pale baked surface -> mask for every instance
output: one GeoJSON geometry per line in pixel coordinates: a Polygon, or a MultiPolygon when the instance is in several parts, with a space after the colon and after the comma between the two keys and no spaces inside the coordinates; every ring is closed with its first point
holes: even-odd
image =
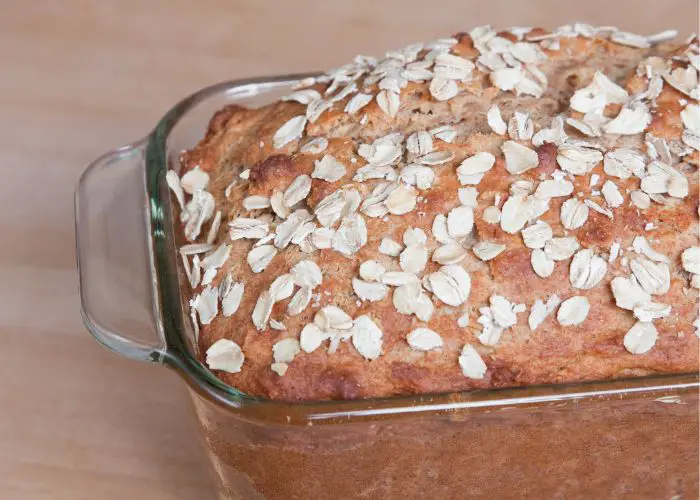
{"type": "MultiPolygon", "coordinates": [[[[347,399],[615,378],[661,373],[695,372],[698,368],[698,338],[693,324],[698,314],[698,293],[680,255],[698,244],[697,95],[692,78],[697,78],[697,39],[681,44],[648,44],[632,36],[585,33],[586,29],[544,38],[545,31],[458,34],[445,50],[474,64],[467,77],[453,80],[458,93],[447,100],[437,100],[430,81],[409,81],[400,89],[398,113],[377,103],[378,83],[364,84],[365,72],[354,83],[373,100],[353,115],[344,111],[354,92],[336,102],[305,128],[302,137],[275,149],[273,136],[293,117],[306,115],[307,104],[284,100],[253,111],[233,105],[216,114],[202,143],[183,155],[183,173],[197,167],[210,176],[204,188],[224,217],[213,244],[230,246],[230,253],[206,287],[199,282],[192,293],[200,320],[200,348],[203,363],[208,349],[221,338],[235,341],[245,358],[239,368],[240,354],[223,352],[239,371],[214,370],[221,379],[247,393],[282,400],[347,399]],[[430,167],[435,177],[428,189],[416,189],[417,205],[405,214],[368,215],[362,205],[355,212],[366,225],[366,241],[349,256],[334,249],[313,249],[314,239],[280,248],[262,272],[253,272],[246,259],[256,239],[232,239],[227,223],[241,217],[266,219],[272,235],[283,221],[269,208],[246,210],[242,201],[249,196],[273,197],[302,175],[312,175],[314,163],[331,154],[346,170],[337,182],[314,178],[308,196],[289,210],[307,210],[317,229],[323,226],[313,214],[321,201],[339,190],[356,189],[364,202],[379,184],[406,185],[405,179],[390,180],[418,157],[405,148],[410,135],[450,124],[456,134],[450,143],[432,136],[432,151],[454,153],[450,161],[430,167]],[[363,302],[352,288],[362,262],[375,259],[388,271],[401,271],[400,258],[378,252],[382,238],[391,238],[405,248],[403,234],[410,227],[425,231],[428,262],[416,275],[421,279],[442,268],[431,257],[440,244],[433,230],[434,219],[460,206],[458,188],[476,188],[473,228],[467,236],[454,238],[466,253],[458,265],[470,276],[471,286],[466,301],[451,307],[424,286],[421,293],[435,305],[430,319],[397,311],[394,286],[388,286],[384,300],[363,302]],[[283,339],[296,338],[324,306],[337,306],[352,319],[366,315],[381,333],[374,350],[359,338],[343,339],[331,353],[328,339],[311,352],[298,351],[282,376],[273,370],[273,345],[283,339]],[[550,225],[554,237],[574,237],[581,250],[590,249],[605,262],[605,275],[588,290],[572,285],[572,257],[557,261],[549,278],[536,275],[521,231],[538,220],[550,225]],[[616,277],[638,276],[630,266],[635,260],[668,267],[668,288],[646,297],[655,303],[671,306],[670,314],[643,323],[645,347],[625,348],[625,335],[638,322],[632,310],[616,306],[610,283],[616,277]],[[276,302],[269,317],[284,324],[285,330],[254,326],[252,315],[260,294],[303,259],[317,263],[323,280],[313,291],[314,297],[299,315],[288,314],[289,297],[276,302]],[[582,120],[584,115],[571,107],[573,93],[590,84],[597,70],[627,91],[621,102],[604,101],[600,136],[586,135],[568,123],[564,125],[565,138],[536,136],[558,116],[582,120]],[[522,197],[533,196],[542,182],[557,178],[574,184],[572,193],[550,198],[545,211],[508,233],[501,224],[484,221],[484,209],[505,206],[516,181],[531,181],[522,197]],[[625,179],[597,159],[575,175],[560,155],[581,140],[600,147],[601,157],[622,147],[635,150],[644,165],[625,179]],[[391,164],[390,179],[353,180],[357,171],[367,165],[359,147],[392,133],[401,133],[401,157],[391,164]],[[586,297],[591,309],[579,325],[560,325],[556,308],[533,331],[527,323],[536,299],[546,302],[554,293],[563,300],[576,296],[586,297]],[[502,325],[500,337],[483,335],[484,312],[495,294],[524,307],[513,326],[502,325]],[[582,227],[567,230],[561,223],[561,204],[570,199],[591,200],[610,213],[605,215],[590,208],[582,227]],[[523,173],[509,173],[502,147],[513,139],[536,153],[536,165],[523,173]],[[456,171],[464,160],[484,151],[494,155],[495,162],[478,183],[463,184],[456,171]],[[512,67],[520,64],[514,54],[527,62],[524,70],[533,83],[510,90],[482,63],[512,67]],[[225,317],[215,291],[226,275],[245,286],[239,308],[225,317]],[[529,115],[533,130],[496,132],[488,122],[487,111],[495,104],[508,124],[516,111],[529,115]],[[423,352],[408,343],[406,335],[417,328],[429,328],[441,337],[443,346],[423,352]],[[658,161],[676,172],[644,186],[653,195],[647,206],[631,199],[631,191],[640,191],[641,177],[658,174],[658,161]],[[472,248],[482,241],[506,246],[492,260],[482,261],[472,248]],[[306,143],[318,137],[328,138],[328,148],[317,154],[299,152],[306,143]],[[600,191],[607,180],[613,182],[624,200],[619,206],[600,191]],[[615,129],[611,124],[623,107],[638,114],[615,129]],[[658,255],[633,250],[633,240],[643,236],[658,255]],[[459,361],[464,345],[471,345],[485,366],[468,356],[459,361]],[[216,315],[208,315],[201,301],[214,295],[216,315]],[[618,258],[608,258],[615,242],[622,248],[618,258]],[[682,75],[673,69],[690,68],[682,75]],[[247,180],[239,175],[250,168],[247,180]],[[668,195],[669,178],[675,182],[668,195]]],[[[349,83],[338,83],[327,95],[328,81],[311,85],[327,101],[349,83]]],[[[190,235],[191,242],[204,243],[213,220],[210,215],[196,238],[190,235]]],[[[398,82],[384,80],[381,86],[397,89],[398,82]]],[[[424,48],[416,56],[421,61],[430,50],[424,48]]],[[[466,66],[441,71],[466,72],[466,66]]],[[[328,226],[337,231],[341,219],[328,226]]],[[[428,72],[440,72],[426,63],[428,72]]]]}

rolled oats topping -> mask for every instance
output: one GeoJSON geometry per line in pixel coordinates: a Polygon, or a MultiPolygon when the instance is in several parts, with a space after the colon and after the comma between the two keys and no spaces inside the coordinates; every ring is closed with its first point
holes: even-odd
{"type": "Polygon", "coordinates": [[[700,289],[700,245],[698,241],[699,91],[700,47],[696,36],[681,44],[665,43],[676,34],[670,31],[645,36],[576,22],[550,31],[523,27],[500,31],[486,25],[458,35],[391,51],[380,58],[357,56],[351,62],[304,81],[283,98],[256,111],[227,107],[211,125],[205,141],[181,155],[181,165],[164,176],[182,229],[178,248],[194,331],[205,363],[228,383],[256,396],[301,400],[383,396],[418,391],[420,387],[470,389],[522,384],[545,384],[619,376],[621,358],[630,373],[688,372],[697,367],[697,302],[700,289]]]}

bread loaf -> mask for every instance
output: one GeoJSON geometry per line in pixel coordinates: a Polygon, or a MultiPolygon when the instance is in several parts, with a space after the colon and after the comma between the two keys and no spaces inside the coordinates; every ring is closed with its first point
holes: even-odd
{"type": "Polygon", "coordinates": [[[647,36],[578,24],[549,31],[533,29],[496,30],[486,27],[387,53],[383,59],[359,56],[344,66],[304,81],[287,97],[255,110],[232,105],[216,113],[202,142],[182,156],[181,172],[168,172],[168,181],[179,204],[184,279],[191,284],[192,317],[199,334],[201,358],[223,381],[249,394],[287,401],[360,398],[606,379],[698,371],[698,293],[700,265],[698,242],[698,155],[700,131],[698,38],[670,44],[673,32],[647,36]]]}

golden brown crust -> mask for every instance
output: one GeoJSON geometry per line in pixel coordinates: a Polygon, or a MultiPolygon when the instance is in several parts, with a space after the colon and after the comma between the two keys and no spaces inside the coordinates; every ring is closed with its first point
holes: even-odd
{"type": "MultiPolygon", "coordinates": [[[[697,152],[678,159],[690,184],[688,196],[642,210],[631,204],[629,193],[640,188],[640,178],[619,179],[606,174],[601,161],[586,175],[569,176],[577,192],[605,207],[605,201],[598,191],[606,180],[613,180],[625,199],[612,218],[592,210],[582,228],[566,231],[560,220],[561,205],[571,196],[551,198],[548,210],[538,218],[552,226],[555,236],[574,236],[582,247],[608,254],[614,242],[620,243],[624,256],[610,263],[601,283],[589,290],[574,289],[569,278],[570,258],[556,264],[550,278],[540,278],[531,267],[531,250],[524,245],[521,234],[507,234],[500,225],[484,222],[483,213],[499,197],[501,207],[513,182],[521,178],[536,184],[558,170],[558,146],[550,141],[535,147],[527,139],[518,142],[536,151],[537,167],[517,176],[509,173],[500,147],[509,137],[495,133],[487,123],[486,110],[497,103],[507,123],[516,110],[531,115],[535,132],[548,127],[559,112],[581,121],[584,114],[569,110],[569,101],[576,90],[588,85],[597,69],[632,94],[644,91],[649,83],[636,70],[645,59],[683,54],[686,46],[656,46],[646,49],[625,46],[603,38],[560,37],[559,48],[541,48],[548,58],[537,65],[549,81],[541,98],[499,91],[486,74],[475,69],[471,80],[457,83],[461,93],[446,102],[433,99],[426,83],[409,82],[401,92],[401,107],[395,119],[387,116],[374,99],[355,116],[344,112],[348,96],[307,126],[304,138],[275,149],[273,135],[291,118],[304,113],[306,106],[297,102],[277,102],[253,111],[232,104],[214,116],[203,142],[182,157],[184,172],[197,167],[211,175],[208,187],[225,219],[260,216],[265,210],[243,211],[242,199],[253,194],[268,197],[285,190],[297,176],[313,172],[314,161],[329,153],[345,166],[347,173],[336,182],[313,178],[305,204],[312,213],[320,201],[343,186],[352,185],[365,200],[377,182],[352,182],[353,174],[367,163],[358,153],[358,146],[394,132],[409,134],[449,124],[458,134],[452,144],[433,137],[436,150],[455,153],[452,162],[433,167],[437,180],[430,189],[421,191],[417,209],[406,214],[366,219],[368,242],[350,257],[328,248],[306,254],[293,245],[277,253],[263,273],[253,273],[245,260],[254,240],[229,240],[225,222],[216,240],[231,245],[231,256],[212,281],[216,287],[227,273],[246,286],[241,305],[232,317],[217,316],[211,324],[201,326],[200,345],[202,354],[220,338],[235,340],[246,356],[240,373],[216,371],[217,377],[247,393],[282,400],[348,399],[522,385],[558,383],[652,374],[693,372],[698,370],[698,338],[692,325],[698,313],[697,290],[691,288],[679,256],[687,248],[698,245],[698,199],[697,152]],[[438,246],[432,235],[433,219],[459,206],[457,166],[468,157],[484,151],[494,154],[497,161],[478,183],[478,206],[474,209],[475,235],[481,240],[505,245],[505,251],[486,263],[470,252],[460,264],[471,274],[471,291],[467,303],[455,308],[433,299],[436,311],[428,322],[398,312],[392,303],[392,292],[379,302],[360,302],[351,283],[363,261],[374,258],[390,270],[399,271],[398,259],[377,253],[384,236],[400,243],[406,228],[420,228],[427,234],[430,253],[438,246]],[[673,306],[671,315],[653,321],[659,339],[646,355],[627,352],[622,339],[635,322],[631,312],[617,307],[609,284],[615,276],[630,276],[629,261],[637,255],[629,249],[635,236],[647,236],[654,249],[670,258],[671,286],[667,293],[653,299],[673,306]],[[296,337],[325,305],[336,305],[353,318],[367,314],[383,332],[381,356],[370,361],[361,356],[350,341],[342,342],[332,354],[325,347],[297,354],[282,377],[271,370],[273,345],[282,338],[296,337]],[[275,304],[270,317],[284,322],[286,331],[256,329],[250,317],[261,292],[299,261],[315,260],[324,275],[311,306],[295,317],[287,315],[288,298],[275,304]],[[551,313],[534,332],[528,326],[528,314],[536,299],[547,300],[554,293],[563,299],[584,294],[591,308],[583,324],[563,327],[551,313]],[[527,306],[514,327],[505,329],[495,346],[480,343],[479,307],[487,306],[493,293],[527,306]],[[418,352],[406,344],[406,335],[416,327],[428,327],[443,336],[443,349],[418,352]],[[464,377],[457,360],[465,343],[474,346],[488,367],[482,379],[464,377]],[[298,151],[308,138],[327,137],[329,146],[320,154],[305,154],[298,151]],[[459,328],[456,319],[468,313],[468,326],[459,328]],[[247,181],[238,179],[243,170],[250,169],[247,181]],[[600,177],[599,185],[591,187],[591,175],[600,177]]],[[[686,104],[697,102],[664,82],[645,132],[679,144],[685,130],[680,115],[686,104]]],[[[606,136],[600,139],[606,151],[622,147],[647,151],[644,134],[606,136]]],[[[452,52],[470,60],[480,56],[470,35],[460,32],[452,52]]],[[[603,114],[611,119],[620,113],[621,104],[607,104],[603,114]]],[[[571,139],[592,140],[568,125],[565,131],[571,139]]],[[[421,277],[441,268],[430,260],[421,277]]],[[[503,37],[517,42],[514,34],[505,31],[503,37]]],[[[312,88],[323,92],[328,84],[317,84],[312,88]]],[[[544,30],[533,30],[529,36],[544,35],[544,30]]]]}

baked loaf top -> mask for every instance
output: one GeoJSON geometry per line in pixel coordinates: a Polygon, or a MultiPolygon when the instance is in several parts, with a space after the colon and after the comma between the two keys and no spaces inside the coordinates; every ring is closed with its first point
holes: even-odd
{"type": "Polygon", "coordinates": [[[358,56],[353,62],[301,83],[288,97],[255,110],[231,104],[213,117],[204,140],[183,155],[180,174],[170,171],[166,177],[180,208],[183,272],[192,289],[190,306],[203,360],[223,381],[249,394],[287,401],[361,398],[697,371],[700,252],[698,246],[699,52],[697,36],[675,45],[672,31],[648,37],[580,24],[553,30],[515,29],[498,32],[488,27],[387,53],[384,59],[358,56]]]}

